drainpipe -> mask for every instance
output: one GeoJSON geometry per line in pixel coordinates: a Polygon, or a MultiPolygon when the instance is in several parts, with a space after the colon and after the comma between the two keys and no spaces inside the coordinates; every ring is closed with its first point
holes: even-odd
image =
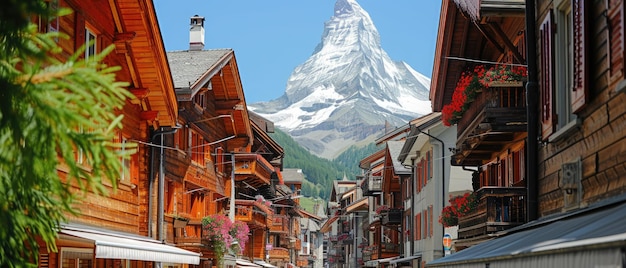
{"type": "Polygon", "coordinates": [[[538,104],[539,100],[537,76],[537,62],[536,35],[535,0],[525,0],[526,36],[528,80],[526,85],[527,113],[527,161],[526,165],[527,171],[527,221],[532,221],[538,218],[538,140],[539,142],[538,126],[539,122],[538,117],[538,104]]]}
{"type": "MultiPolygon", "coordinates": [[[[415,213],[415,179],[416,181],[415,174],[415,157],[411,158],[411,167],[412,171],[411,178],[414,178],[411,181],[411,222],[410,220],[411,225],[410,227],[413,232],[412,231],[412,236],[414,236],[415,229],[414,225],[415,213]]],[[[410,251],[411,257],[414,253],[415,241],[410,237],[409,236],[410,244],[410,251]]]]}
{"type": "MultiPolygon", "coordinates": [[[[150,175],[148,182],[149,182],[148,193],[148,236],[151,237],[154,235],[152,230],[153,206],[152,198],[154,181],[154,166],[155,152],[154,147],[151,147],[150,162],[150,175]]],[[[156,132],[152,135],[151,142],[154,143],[155,139],[160,135],[160,153],[161,151],[160,158],[160,167],[159,180],[161,175],[161,168],[163,156],[163,134],[170,134],[176,132],[177,128],[175,129],[166,131],[161,128],[161,130],[156,132]]],[[[161,233],[158,231],[159,235],[158,239],[161,240],[161,233]]],[[[161,229],[162,229],[161,227],[157,227],[161,229]]]]}
{"type": "Polygon", "coordinates": [[[158,196],[157,219],[157,226],[158,240],[164,243],[164,233],[163,229],[164,213],[164,156],[164,134],[173,134],[179,129],[177,128],[166,131],[162,131],[159,133],[161,141],[160,152],[159,176],[158,189],[158,196]]]}
{"type": "MultiPolygon", "coordinates": [[[[445,208],[445,198],[446,194],[445,183],[445,143],[440,139],[420,129],[419,126],[416,126],[417,130],[420,132],[441,143],[441,157],[442,167],[441,171],[442,175],[442,210],[444,206],[445,208]]],[[[445,226],[442,225],[442,237],[445,233],[445,226]]],[[[445,251],[443,247],[443,243],[442,244],[441,242],[442,252],[445,256],[445,251]]],[[[434,162],[434,158],[433,156],[433,160],[434,162]]]]}

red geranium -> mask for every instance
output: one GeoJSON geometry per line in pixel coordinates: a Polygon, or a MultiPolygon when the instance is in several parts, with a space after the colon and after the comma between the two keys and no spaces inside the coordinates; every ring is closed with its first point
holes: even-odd
{"type": "Polygon", "coordinates": [[[527,68],[523,66],[495,65],[486,70],[483,65],[476,65],[473,69],[463,72],[457,83],[453,93],[451,102],[442,108],[442,118],[444,126],[449,126],[455,124],[469,107],[470,103],[475,100],[477,94],[484,89],[489,87],[495,82],[503,82],[520,81],[527,77],[527,68]]]}
{"type": "Polygon", "coordinates": [[[450,205],[447,206],[442,209],[441,214],[439,218],[439,222],[443,224],[446,228],[447,227],[458,225],[458,221],[459,217],[465,216],[474,211],[479,202],[478,198],[476,194],[472,192],[473,193],[466,193],[462,196],[450,197],[449,201],[450,205]]]}

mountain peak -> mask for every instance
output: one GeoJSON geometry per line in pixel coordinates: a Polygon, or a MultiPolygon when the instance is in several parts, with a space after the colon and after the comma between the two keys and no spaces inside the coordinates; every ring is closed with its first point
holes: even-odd
{"type": "Polygon", "coordinates": [[[354,14],[355,10],[362,10],[362,9],[358,3],[354,0],[337,0],[335,4],[334,11],[335,16],[350,15],[354,14]]]}
{"type": "Polygon", "coordinates": [[[393,61],[381,47],[379,34],[368,13],[354,0],[336,0],[333,17],[324,23],[324,29],[321,40],[310,57],[303,63],[295,68],[288,80],[285,94],[277,100],[252,104],[248,106],[257,113],[275,122],[275,125],[289,133],[295,140],[318,156],[332,158],[356,142],[369,139],[373,140],[384,131],[386,122],[399,126],[414,118],[430,112],[431,108],[428,96],[430,80],[414,70],[406,63],[393,61]]]}

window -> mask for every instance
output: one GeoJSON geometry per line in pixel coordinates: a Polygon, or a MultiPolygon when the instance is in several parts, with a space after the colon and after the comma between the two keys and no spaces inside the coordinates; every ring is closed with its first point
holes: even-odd
{"type": "Polygon", "coordinates": [[[589,70],[586,59],[587,55],[587,21],[584,0],[561,0],[555,2],[555,11],[550,9],[540,26],[540,69],[542,139],[557,139],[578,123],[576,114],[588,103],[588,88],[587,83],[589,70]]]}
{"type": "Polygon", "coordinates": [[[203,165],[205,164],[204,159],[204,153],[207,146],[203,146],[204,144],[204,140],[201,135],[200,135],[194,131],[192,131],[191,138],[192,136],[191,153],[191,160],[199,165],[203,165]]]}
{"type": "Polygon", "coordinates": [[[87,27],[85,30],[85,43],[86,47],[85,52],[85,60],[88,60],[92,57],[97,53],[97,37],[95,33],[87,27]]]}
{"type": "Polygon", "coordinates": [[[61,248],[60,254],[61,264],[60,268],[89,268],[94,267],[93,259],[94,259],[93,249],[87,248],[61,248]]]}
{"type": "Polygon", "coordinates": [[[193,99],[195,105],[202,110],[206,108],[205,103],[205,95],[206,91],[202,91],[195,95],[193,99]]]}
{"type": "Polygon", "coordinates": [[[563,3],[558,9],[556,15],[556,30],[555,47],[560,49],[555,50],[555,93],[554,97],[556,120],[555,124],[557,129],[563,128],[566,124],[575,119],[575,115],[572,113],[571,96],[568,91],[573,85],[574,44],[573,46],[572,11],[571,6],[567,3],[563,3]]]}

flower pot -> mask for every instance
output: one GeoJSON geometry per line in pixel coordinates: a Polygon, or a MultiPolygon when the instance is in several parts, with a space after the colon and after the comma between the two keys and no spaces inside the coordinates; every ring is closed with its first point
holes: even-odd
{"type": "Polygon", "coordinates": [[[174,228],[185,228],[189,221],[189,219],[175,218],[174,219],[173,224],[174,228]]]}

